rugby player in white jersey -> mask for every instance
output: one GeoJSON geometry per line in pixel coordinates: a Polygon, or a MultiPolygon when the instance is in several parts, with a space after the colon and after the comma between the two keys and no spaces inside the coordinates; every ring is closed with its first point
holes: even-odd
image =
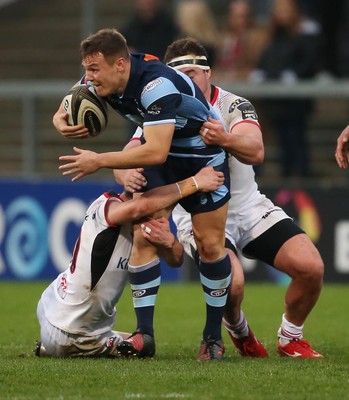
{"type": "MultiPolygon", "coordinates": [[[[194,39],[186,38],[177,41],[170,45],[165,57],[167,64],[191,77],[200,88],[221,117],[221,121],[210,120],[203,125],[201,132],[206,144],[219,144],[233,156],[229,158],[231,182],[231,196],[226,227],[226,244],[234,273],[223,321],[230,337],[242,356],[261,357],[267,356],[267,352],[263,345],[256,339],[247,322],[241,307],[243,296],[244,277],[242,267],[236,255],[236,247],[247,257],[258,259],[289,275],[291,279],[285,297],[285,308],[277,335],[278,339],[277,345],[280,355],[298,358],[322,358],[321,354],[312,349],[308,341],[303,339],[303,326],[307,317],[315,305],[321,292],[324,269],[323,261],[318,251],[310,239],[281,208],[276,206],[259,191],[252,165],[262,162],[264,155],[262,136],[256,112],[249,101],[213,85],[210,81],[211,73],[206,52],[202,45],[194,39]]],[[[197,261],[196,243],[193,237],[190,216],[178,205],[172,215],[178,230],[178,237],[188,255],[197,261]]],[[[143,185],[142,176],[134,169],[120,179],[131,190],[140,190],[143,185]]]]}
{"type": "MultiPolygon", "coordinates": [[[[164,60],[168,65],[188,75],[200,88],[207,99],[221,117],[221,121],[210,120],[202,125],[201,134],[207,145],[219,145],[232,155],[229,160],[231,185],[231,196],[226,227],[226,239],[248,257],[258,259],[289,275],[291,279],[285,298],[285,308],[278,334],[277,348],[280,355],[298,358],[322,358],[321,354],[313,350],[309,342],[303,339],[303,326],[307,317],[317,302],[322,287],[324,268],[322,259],[317,249],[310,239],[281,208],[276,206],[258,190],[252,165],[261,161],[263,154],[262,136],[254,108],[248,100],[211,85],[210,80],[211,73],[204,48],[194,40],[189,38],[176,41],[168,47],[164,60]]],[[[225,314],[224,324],[230,336],[242,355],[251,355],[248,350],[251,339],[243,340],[252,336],[242,310],[238,319],[228,308],[225,314]]],[[[189,215],[178,205],[172,214],[178,230],[178,237],[188,254],[192,255],[195,247],[189,215]]],[[[231,260],[235,268],[234,273],[241,268],[236,257],[231,260]]],[[[233,297],[236,284],[231,287],[233,297]]],[[[228,307],[232,307],[229,300],[228,307]]]]}
{"type": "MultiPolygon", "coordinates": [[[[131,334],[113,331],[116,317],[115,306],[119,299],[127,282],[128,274],[128,264],[132,245],[133,221],[141,222],[143,217],[150,215],[198,191],[207,192],[217,190],[224,181],[224,173],[214,171],[212,167],[206,167],[194,176],[176,183],[156,188],[134,199],[130,193],[126,191],[119,195],[113,192],[104,193],[91,204],[86,213],[69,267],[63,272],[45,289],[38,303],[37,314],[40,325],[40,340],[37,345],[35,354],[39,356],[65,357],[84,356],[94,356],[115,357],[119,355],[118,345],[131,334]]],[[[159,255],[171,265],[176,266],[181,265],[183,258],[183,249],[169,229],[169,225],[167,219],[153,220],[153,226],[162,225],[161,233],[156,233],[159,255]]],[[[150,335],[143,335],[144,345],[137,356],[152,357],[155,353],[155,344],[150,335]]],[[[145,237],[151,237],[152,233],[151,228],[145,227],[145,237]]]]}

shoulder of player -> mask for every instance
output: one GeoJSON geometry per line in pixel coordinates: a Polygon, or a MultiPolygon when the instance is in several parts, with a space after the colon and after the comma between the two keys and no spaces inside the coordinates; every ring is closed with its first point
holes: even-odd
{"type": "Polygon", "coordinates": [[[170,78],[174,71],[161,62],[158,58],[150,54],[136,53],[131,53],[131,68],[130,77],[128,85],[129,87],[141,92],[147,89],[152,89],[154,88],[163,81],[170,78]]]}
{"type": "Polygon", "coordinates": [[[219,101],[223,103],[224,105],[229,106],[233,104],[238,104],[244,102],[250,102],[249,100],[241,96],[228,91],[218,86],[215,86],[218,91],[217,100],[215,101],[219,101]]]}
{"type": "Polygon", "coordinates": [[[162,70],[156,70],[151,73],[144,75],[140,87],[140,98],[142,105],[146,108],[155,101],[163,98],[167,98],[170,96],[174,97],[179,96],[183,89],[184,83],[180,82],[180,78],[175,71],[170,69],[170,71],[162,70]]]}
{"type": "Polygon", "coordinates": [[[108,214],[111,204],[121,204],[124,202],[120,195],[113,191],[109,191],[102,194],[90,205],[85,214],[84,220],[85,224],[86,222],[95,220],[99,223],[103,225],[106,223],[111,227],[116,226],[115,221],[114,223],[108,218],[108,214]]]}
{"type": "Polygon", "coordinates": [[[253,107],[252,103],[247,99],[243,97],[233,93],[227,91],[221,88],[219,88],[219,93],[217,97],[216,103],[222,104],[221,105],[222,109],[229,114],[231,114],[235,112],[233,111],[239,110],[240,105],[252,105],[252,108],[253,107]]]}
{"type": "Polygon", "coordinates": [[[125,206],[128,202],[123,200],[121,196],[112,192],[113,193],[109,192],[105,194],[105,202],[104,204],[103,215],[107,224],[113,228],[117,227],[121,225],[119,218],[120,214],[124,212],[125,206]]]}

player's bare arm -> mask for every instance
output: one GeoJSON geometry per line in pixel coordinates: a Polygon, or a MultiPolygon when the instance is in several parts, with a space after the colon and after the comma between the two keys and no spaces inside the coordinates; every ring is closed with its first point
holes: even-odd
{"type": "Polygon", "coordinates": [[[204,123],[200,131],[200,133],[205,143],[209,145],[218,145],[222,147],[241,162],[248,164],[254,165],[262,163],[264,159],[264,147],[262,133],[257,124],[246,122],[242,122],[237,124],[231,129],[230,134],[226,132],[224,127],[220,121],[210,118],[204,123]]]}
{"type": "Polygon", "coordinates": [[[93,173],[102,168],[125,169],[143,167],[161,164],[165,162],[170,148],[174,130],[174,124],[163,124],[159,125],[148,126],[144,128],[144,136],[146,140],[145,144],[127,149],[122,151],[116,152],[99,153],[74,147],[73,150],[78,154],[74,155],[59,156],[59,160],[68,162],[59,167],[64,176],[75,175],[71,181],[75,181],[85,176],[93,173]]]}
{"type": "Polygon", "coordinates": [[[337,145],[335,155],[336,160],[339,167],[344,169],[348,167],[349,161],[349,124],[341,133],[338,138],[337,141],[337,145]]]}
{"type": "MultiPolygon", "coordinates": [[[[147,182],[143,174],[144,170],[143,168],[137,168],[133,169],[114,169],[113,171],[114,177],[117,183],[118,183],[124,187],[127,192],[134,193],[139,191],[146,186],[147,182]]],[[[124,150],[134,147],[140,146],[141,144],[139,139],[134,139],[129,142],[124,148],[124,150]]]]}
{"type": "MultiPolygon", "coordinates": [[[[183,264],[184,251],[183,247],[171,231],[168,219],[161,216],[161,217],[144,221],[140,226],[143,235],[146,239],[157,247],[158,256],[162,259],[169,265],[173,267],[179,267],[183,264]]],[[[124,186],[125,190],[131,193],[139,192],[148,183],[143,175],[144,168],[138,168],[136,169],[130,169],[126,170],[118,169],[113,170],[115,180],[120,184],[124,186]]],[[[134,139],[129,142],[124,148],[124,149],[140,146],[140,140],[134,139]]]]}
{"type": "Polygon", "coordinates": [[[64,137],[70,139],[82,138],[86,138],[89,136],[89,132],[87,128],[83,124],[72,126],[68,125],[68,113],[66,113],[63,107],[63,101],[59,108],[55,114],[54,114],[52,122],[57,131],[64,137]]]}
{"type": "Polygon", "coordinates": [[[155,188],[134,199],[122,203],[111,201],[108,212],[108,217],[111,223],[117,225],[121,225],[127,222],[139,220],[144,217],[153,214],[158,211],[166,208],[177,202],[182,198],[190,195],[199,191],[208,192],[217,190],[224,182],[224,173],[213,170],[213,167],[205,167],[198,172],[194,177],[190,177],[176,183],[155,188]]]}

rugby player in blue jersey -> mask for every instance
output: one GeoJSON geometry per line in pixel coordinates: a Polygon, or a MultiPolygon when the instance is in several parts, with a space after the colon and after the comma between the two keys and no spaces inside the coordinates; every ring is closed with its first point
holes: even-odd
{"type": "MultiPolygon", "coordinates": [[[[229,195],[229,174],[226,152],[218,146],[208,146],[202,139],[206,132],[202,125],[209,117],[218,118],[200,90],[189,77],[166,66],[153,56],[142,54],[130,54],[125,38],[115,29],[103,29],[81,42],[80,49],[82,63],[86,71],[84,81],[93,85],[98,95],[104,98],[114,110],[143,129],[143,144],[122,151],[98,154],[94,152],[74,147],[75,155],[60,156],[60,160],[66,162],[59,167],[65,176],[72,175],[75,181],[102,168],[125,169],[143,167],[147,185],[145,190],[171,183],[189,177],[206,165],[224,173],[226,181],[219,190],[208,194],[193,195],[178,202],[191,214],[194,235],[200,258],[200,277],[206,300],[206,319],[198,360],[222,360],[224,349],[221,333],[221,323],[228,290],[231,280],[231,266],[225,247],[225,225],[229,195]]],[[[155,345],[153,324],[154,307],[161,277],[159,258],[153,245],[144,239],[139,226],[135,226],[133,248],[129,265],[129,274],[137,320],[137,328],[133,335],[118,346],[122,355],[151,356],[155,345]]],[[[88,131],[83,125],[69,126],[62,104],[53,119],[54,126],[66,138],[82,138],[88,136],[88,131]]],[[[172,208],[163,211],[162,215],[168,217],[172,208]]]]}

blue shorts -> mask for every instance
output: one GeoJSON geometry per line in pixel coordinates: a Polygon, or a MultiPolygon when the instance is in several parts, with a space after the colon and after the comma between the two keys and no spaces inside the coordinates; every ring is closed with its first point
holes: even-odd
{"type": "Polygon", "coordinates": [[[217,164],[218,154],[204,157],[186,157],[182,158],[169,155],[165,163],[161,165],[145,168],[144,173],[148,183],[145,189],[146,191],[156,187],[162,186],[180,181],[196,174],[201,169],[206,166],[211,166],[217,171],[223,171],[225,178],[225,182],[218,190],[208,193],[198,192],[183,199],[179,202],[186,211],[192,214],[207,212],[216,210],[230,200],[230,180],[228,162],[227,156],[221,163],[217,164]]]}

